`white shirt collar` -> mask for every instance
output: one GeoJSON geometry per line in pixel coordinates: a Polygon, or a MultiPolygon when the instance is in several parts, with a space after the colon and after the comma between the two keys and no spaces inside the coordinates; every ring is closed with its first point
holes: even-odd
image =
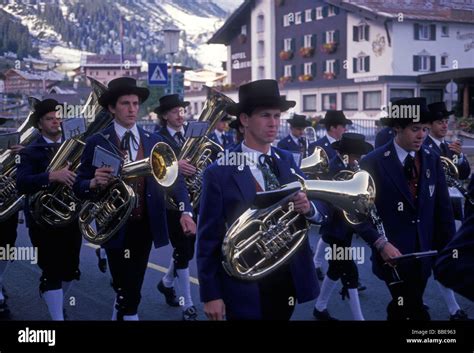
{"type": "MultiPolygon", "coordinates": [[[[263,153],[254,149],[251,148],[245,145],[245,142],[242,142],[242,151],[246,157],[247,158],[252,162],[254,162],[252,164],[256,166],[259,162],[259,158],[263,153]]],[[[266,154],[270,156],[271,156],[271,146],[270,148],[266,154]]]]}
{"type": "Polygon", "coordinates": [[[184,138],[185,132],[183,125],[179,130],[174,130],[176,129],[171,128],[167,125],[166,127],[169,133],[173,138],[177,132],[181,132],[181,133],[184,138]]]}
{"type": "Polygon", "coordinates": [[[431,135],[429,135],[432,140],[436,143],[437,147],[440,147],[441,143],[445,142],[442,140],[440,140],[436,138],[431,135]]]}
{"type": "Polygon", "coordinates": [[[299,143],[299,138],[295,137],[290,131],[290,136],[294,142],[298,145],[299,143]]]}
{"type": "Polygon", "coordinates": [[[125,132],[130,131],[132,132],[137,142],[140,143],[140,135],[136,124],[130,129],[128,129],[122,126],[115,121],[114,122],[114,128],[117,135],[119,139],[119,141],[121,141],[125,133],[125,132]]]}
{"type": "Polygon", "coordinates": [[[331,144],[337,141],[336,139],[332,137],[326,132],[326,135],[325,135],[327,138],[330,144],[331,144]]]}
{"type": "Polygon", "coordinates": [[[218,131],[216,128],[214,131],[216,135],[219,139],[222,139],[223,138],[223,134],[225,133],[218,131]]]}
{"type": "Polygon", "coordinates": [[[62,137],[59,137],[61,138],[57,141],[56,142],[50,139],[43,135],[43,139],[49,144],[60,143],[62,143],[62,137]]]}
{"type": "Polygon", "coordinates": [[[393,140],[394,142],[395,149],[398,157],[402,165],[404,165],[405,161],[405,159],[409,153],[412,157],[415,157],[415,151],[408,152],[397,144],[395,140],[393,140]]]}

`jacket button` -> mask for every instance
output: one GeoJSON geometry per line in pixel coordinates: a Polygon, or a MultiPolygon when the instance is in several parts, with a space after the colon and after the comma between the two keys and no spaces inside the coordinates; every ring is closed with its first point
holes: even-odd
{"type": "Polygon", "coordinates": [[[420,223],[420,219],[417,219],[417,223],[420,223]]]}
{"type": "Polygon", "coordinates": [[[410,222],[413,224],[416,222],[413,220],[410,222]]]}

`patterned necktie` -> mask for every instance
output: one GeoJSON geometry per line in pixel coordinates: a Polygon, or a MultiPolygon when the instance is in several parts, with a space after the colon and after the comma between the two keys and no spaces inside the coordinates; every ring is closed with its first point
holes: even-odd
{"type": "Polygon", "coordinates": [[[300,137],[298,141],[299,141],[300,153],[301,151],[302,158],[306,157],[306,141],[304,137],[300,137]]]}
{"type": "Polygon", "coordinates": [[[179,147],[182,147],[183,143],[184,145],[185,140],[181,132],[180,133],[179,131],[174,134],[174,138],[177,143],[179,147]]]}
{"type": "Polygon", "coordinates": [[[408,154],[406,158],[405,157],[404,170],[404,174],[408,181],[410,181],[417,178],[418,177],[416,168],[415,164],[415,160],[414,157],[409,154],[408,154]]]}
{"type": "Polygon", "coordinates": [[[132,148],[135,150],[138,150],[138,143],[134,135],[131,131],[126,131],[121,141],[120,147],[122,151],[126,151],[128,153],[128,157],[130,161],[133,161],[132,148]]]}
{"type": "Polygon", "coordinates": [[[278,172],[273,157],[269,156],[263,153],[259,158],[259,163],[258,167],[262,172],[264,180],[265,186],[265,191],[268,191],[278,189],[280,186],[277,176],[278,172]]]}
{"type": "Polygon", "coordinates": [[[445,157],[449,157],[448,152],[448,148],[446,142],[443,142],[440,144],[441,154],[444,158],[445,157]]]}

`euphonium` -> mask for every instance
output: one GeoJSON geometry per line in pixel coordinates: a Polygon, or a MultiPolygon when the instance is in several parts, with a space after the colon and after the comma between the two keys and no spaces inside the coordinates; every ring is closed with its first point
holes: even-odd
{"type": "Polygon", "coordinates": [[[316,147],[312,154],[301,161],[300,170],[307,175],[307,179],[318,179],[329,171],[329,159],[326,152],[322,147],[316,146],[316,147]]]}
{"type": "MultiPolygon", "coordinates": [[[[208,94],[206,104],[198,120],[200,122],[208,122],[207,128],[203,135],[199,137],[189,137],[184,144],[178,157],[178,160],[186,159],[192,165],[197,169],[196,173],[189,177],[185,177],[185,181],[190,197],[191,204],[195,207],[198,205],[201,195],[203,174],[206,168],[216,159],[219,152],[223,152],[223,148],[219,145],[207,137],[207,136],[226,113],[225,110],[228,105],[233,103],[233,100],[211,88],[207,86],[208,94]]],[[[173,209],[178,209],[178,205],[171,197],[168,200],[173,209]]]]}
{"type": "Polygon", "coordinates": [[[445,174],[446,180],[448,187],[454,187],[459,190],[466,200],[470,202],[474,206],[474,198],[470,196],[468,191],[463,186],[459,179],[459,174],[458,169],[454,163],[447,157],[441,156],[441,165],[445,174]]]}
{"type": "Polygon", "coordinates": [[[140,177],[153,176],[156,182],[164,187],[170,187],[176,180],[178,176],[178,166],[177,159],[173,151],[169,145],[163,142],[158,142],[152,149],[150,157],[137,161],[128,163],[123,166],[120,179],[116,180],[104,190],[98,200],[85,202],[79,214],[79,228],[84,238],[88,241],[94,244],[100,245],[104,243],[114,236],[127,220],[135,206],[136,200],[136,195],[132,188],[125,183],[125,180],[140,177]]]}
{"type": "MultiPolygon", "coordinates": [[[[50,172],[60,170],[69,164],[69,169],[73,171],[78,168],[85,145],[85,140],[90,136],[107,127],[113,119],[112,115],[99,105],[98,100],[101,94],[106,91],[107,87],[95,79],[89,78],[91,80],[92,90],[84,108],[84,115],[87,120],[95,119],[88,126],[84,133],[68,140],[64,141],[46,169],[50,172]]],[[[36,193],[30,199],[30,205],[31,215],[37,224],[58,227],[65,226],[76,220],[80,207],[80,201],[74,194],[71,188],[62,184],[58,184],[47,190],[36,193]]]]}
{"type": "Polygon", "coordinates": [[[269,274],[288,261],[303,243],[309,229],[309,225],[305,217],[295,212],[288,201],[297,193],[301,191],[305,192],[309,199],[323,200],[360,218],[367,216],[371,205],[374,201],[375,191],[370,183],[370,175],[364,170],[354,175],[353,179],[346,181],[312,180],[301,180],[287,185],[278,190],[258,194],[254,203],[260,206],[249,209],[235,221],[226,233],[222,248],[224,257],[223,266],[230,275],[243,280],[257,280],[269,274]],[[276,203],[272,202],[274,198],[279,199],[276,203]]]}
{"type": "MultiPolygon", "coordinates": [[[[5,150],[0,156],[0,222],[8,219],[11,215],[19,210],[23,206],[24,196],[17,195],[16,182],[16,171],[17,157],[8,150],[5,150]]],[[[20,139],[19,141],[21,145],[26,146],[32,142],[39,134],[35,128],[32,121],[32,115],[34,111],[34,106],[40,101],[33,97],[29,97],[28,99],[31,110],[28,116],[21,126],[18,128],[17,133],[19,133],[20,139]]]]}

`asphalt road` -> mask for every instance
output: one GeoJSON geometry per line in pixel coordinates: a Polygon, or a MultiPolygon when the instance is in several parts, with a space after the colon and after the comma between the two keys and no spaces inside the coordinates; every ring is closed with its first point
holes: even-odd
{"type": "MultiPolygon", "coordinates": [[[[104,274],[99,271],[97,265],[97,260],[93,245],[83,242],[81,256],[81,266],[82,276],[80,281],[75,282],[68,294],[65,308],[69,320],[110,320],[114,298],[114,293],[110,285],[110,276],[108,272],[104,274]]],[[[12,320],[49,320],[49,316],[46,306],[39,295],[38,286],[40,271],[38,267],[26,261],[16,261],[10,264],[5,274],[4,282],[8,297],[12,320]]],[[[167,306],[162,295],[157,291],[156,286],[166,270],[171,254],[170,246],[152,250],[142,292],[142,300],[139,310],[140,320],[181,320],[181,309],[167,306]]],[[[361,307],[366,320],[385,320],[386,316],[385,309],[389,299],[389,294],[384,284],[372,274],[370,266],[370,250],[360,238],[355,238],[353,244],[364,248],[364,262],[359,267],[361,282],[369,288],[360,294],[361,307]]],[[[430,279],[425,294],[425,302],[430,308],[430,314],[433,320],[446,320],[449,316],[447,309],[435,283],[430,279]]],[[[331,299],[328,308],[331,315],[342,320],[352,320],[347,299],[343,302],[339,294],[340,284],[331,299]]],[[[196,265],[194,260],[191,265],[192,287],[192,295],[199,312],[198,320],[206,320],[199,299],[196,265]]],[[[313,320],[312,313],[314,302],[297,305],[292,320],[313,320]]],[[[19,225],[19,233],[17,246],[31,246],[27,233],[27,229],[23,225],[19,225]]],[[[474,303],[457,295],[459,305],[472,317],[474,317],[474,303]]],[[[319,236],[313,228],[310,235],[311,244],[315,244],[319,236]]]]}

